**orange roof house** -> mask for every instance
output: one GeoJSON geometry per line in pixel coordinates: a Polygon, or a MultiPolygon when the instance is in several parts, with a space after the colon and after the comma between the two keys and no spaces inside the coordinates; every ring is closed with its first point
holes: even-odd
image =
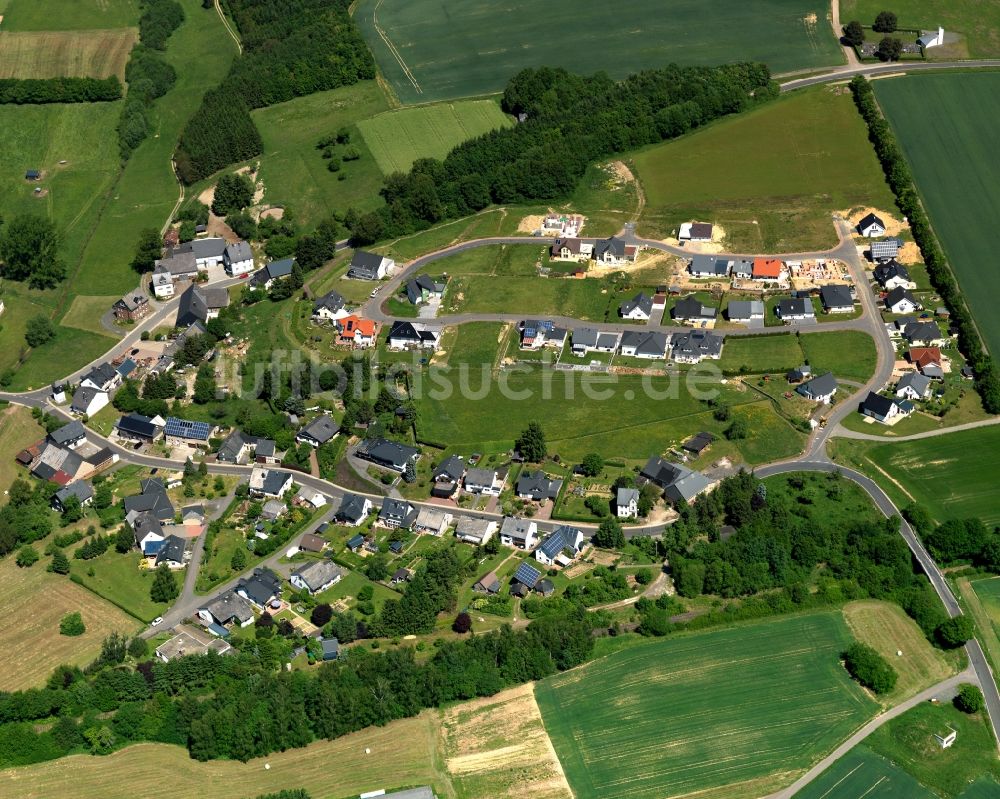
{"type": "Polygon", "coordinates": [[[376,337],[377,325],[375,321],[361,318],[356,315],[349,315],[336,321],[341,340],[347,342],[357,342],[363,340],[372,340],[376,337]]]}
{"type": "Polygon", "coordinates": [[[752,274],[753,279],[778,279],[782,272],[784,265],[782,261],[777,259],[768,259],[759,257],[754,259],[753,263],[752,274]]]}
{"type": "Polygon", "coordinates": [[[939,347],[920,347],[916,348],[911,348],[908,352],[908,357],[911,363],[921,369],[929,365],[932,365],[940,367],[942,362],[942,355],[939,347]]]}

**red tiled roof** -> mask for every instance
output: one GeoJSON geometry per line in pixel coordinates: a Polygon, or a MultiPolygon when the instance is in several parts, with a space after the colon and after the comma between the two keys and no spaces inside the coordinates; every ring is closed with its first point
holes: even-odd
{"type": "Polygon", "coordinates": [[[761,258],[754,258],[752,273],[753,277],[765,277],[776,278],[780,276],[782,270],[783,264],[782,260],[761,258]]]}
{"type": "Polygon", "coordinates": [[[942,357],[941,352],[939,347],[922,347],[918,348],[911,348],[908,353],[909,361],[921,368],[931,364],[941,366],[942,357]]]}

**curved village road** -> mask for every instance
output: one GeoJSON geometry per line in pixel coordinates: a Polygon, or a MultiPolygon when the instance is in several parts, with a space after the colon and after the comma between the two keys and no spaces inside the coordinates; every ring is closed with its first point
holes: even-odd
{"type": "Polygon", "coordinates": [[[859,440],[874,441],[885,443],[920,440],[951,433],[955,433],[1000,424],[1000,416],[977,421],[913,434],[898,436],[885,436],[847,429],[842,427],[835,432],[834,436],[859,440]]]}

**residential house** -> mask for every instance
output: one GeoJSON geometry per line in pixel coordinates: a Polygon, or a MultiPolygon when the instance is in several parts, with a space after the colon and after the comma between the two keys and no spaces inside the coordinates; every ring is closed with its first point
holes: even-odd
{"type": "Polygon", "coordinates": [[[91,418],[109,404],[109,394],[104,391],[81,385],[74,394],[70,409],[75,414],[91,418]]]}
{"type": "Polygon", "coordinates": [[[395,265],[393,260],[381,255],[361,250],[356,250],[353,255],[347,275],[350,278],[369,280],[380,280],[386,277],[393,269],[395,265]]]}
{"type": "Polygon", "coordinates": [[[854,299],[852,295],[850,286],[834,284],[829,284],[821,287],[820,292],[821,301],[823,308],[826,313],[849,313],[854,311],[854,299]]]}
{"type": "Polygon", "coordinates": [[[754,263],[752,259],[737,259],[731,262],[730,273],[733,280],[751,280],[753,277],[753,269],[754,263]]]}
{"type": "Polygon", "coordinates": [[[638,516],[638,509],[639,491],[633,488],[618,487],[616,494],[616,514],[618,518],[634,518],[638,516]]]}
{"type": "Polygon", "coordinates": [[[120,385],[122,381],[122,376],[111,363],[105,362],[93,368],[85,375],[81,378],[80,386],[106,392],[112,391],[120,385]]]}
{"type": "Polygon", "coordinates": [[[235,590],[237,594],[247,600],[258,609],[263,609],[281,594],[281,578],[271,570],[265,567],[254,568],[251,578],[240,579],[235,590]]]}
{"type": "Polygon", "coordinates": [[[911,345],[930,347],[938,347],[944,344],[947,340],[936,323],[932,321],[910,321],[902,328],[902,337],[911,345]]]}
{"type": "Polygon", "coordinates": [[[93,464],[70,449],[62,447],[47,440],[35,456],[35,447],[23,454],[27,456],[19,459],[30,464],[29,468],[32,475],[45,482],[53,482],[61,486],[66,486],[74,480],[86,478],[96,470],[93,464]]]}
{"type": "Polygon", "coordinates": [[[537,541],[537,523],[529,519],[507,516],[503,520],[500,530],[500,540],[503,545],[531,551],[537,541]]]}
{"type": "Polygon", "coordinates": [[[506,477],[506,470],[471,468],[466,473],[464,479],[464,487],[467,492],[477,494],[483,494],[493,496],[499,496],[504,486],[506,477]]]}
{"type": "Polygon", "coordinates": [[[326,540],[319,535],[311,533],[306,533],[301,538],[298,545],[298,549],[303,552],[317,553],[321,553],[327,548],[328,544],[326,540]]]}
{"type": "Polygon", "coordinates": [[[174,570],[184,568],[186,564],[185,556],[187,543],[187,539],[176,535],[168,535],[163,541],[156,554],[154,562],[155,566],[166,565],[169,569],[174,570]]]}
{"type": "Polygon", "coordinates": [[[162,259],[155,259],[152,285],[156,296],[164,298],[172,296],[177,282],[194,280],[200,273],[193,253],[189,252],[179,253],[175,252],[162,259]]]}
{"type": "Polygon", "coordinates": [[[244,277],[252,272],[254,267],[254,259],[252,249],[247,242],[241,240],[234,243],[227,244],[223,252],[223,263],[226,274],[232,277],[244,277]]]}
{"type": "Polygon", "coordinates": [[[686,222],[680,225],[678,237],[679,241],[708,242],[712,240],[713,227],[712,223],[686,222]]]}
{"type": "Polygon", "coordinates": [[[378,323],[372,320],[364,319],[352,314],[338,319],[335,323],[339,334],[338,343],[359,348],[368,348],[375,345],[378,331],[378,323]]]}
{"type": "Polygon", "coordinates": [[[268,522],[273,522],[286,513],[287,507],[285,503],[275,499],[271,499],[263,503],[261,514],[261,520],[268,522]]]}
{"type": "Polygon", "coordinates": [[[249,479],[249,492],[251,496],[257,497],[280,498],[292,488],[293,480],[292,474],[286,471],[263,468],[259,466],[254,466],[249,479]]]}
{"type": "Polygon", "coordinates": [[[870,255],[873,262],[889,261],[898,257],[902,242],[896,238],[887,238],[879,241],[872,241],[870,245],[870,255]]]}
{"type": "Polygon", "coordinates": [[[480,593],[492,594],[496,594],[500,591],[501,585],[499,579],[494,571],[490,571],[476,582],[473,586],[473,590],[480,593]]]}
{"type": "Polygon", "coordinates": [[[337,638],[320,638],[321,652],[321,658],[323,662],[330,662],[338,659],[339,655],[339,642],[337,638]]]}
{"type": "Polygon", "coordinates": [[[717,359],[721,358],[724,341],[722,337],[705,330],[694,330],[672,338],[672,345],[671,356],[677,363],[697,363],[704,359],[717,359]]]}
{"type": "Polygon", "coordinates": [[[333,518],[340,524],[358,526],[366,520],[373,507],[371,500],[356,494],[350,493],[344,495],[333,518]]]}
{"type": "Polygon", "coordinates": [[[562,487],[562,479],[551,479],[541,471],[522,471],[516,480],[515,492],[519,499],[528,499],[538,502],[543,502],[548,499],[554,501],[562,487]]]}
{"type": "Polygon", "coordinates": [[[565,525],[561,525],[542,541],[534,553],[536,560],[544,565],[551,566],[556,564],[567,565],[579,554],[583,543],[583,534],[581,530],[565,525]]]}
{"type": "Polygon", "coordinates": [[[669,335],[664,333],[648,331],[626,331],[621,335],[620,346],[620,353],[625,356],[647,359],[661,359],[665,357],[670,339],[669,335]]]}
{"type": "Polygon", "coordinates": [[[434,485],[431,495],[441,498],[449,498],[453,496],[464,478],[466,470],[466,465],[462,458],[456,455],[451,455],[438,466],[433,473],[434,485]]]}
{"type": "Polygon", "coordinates": [[[869,213],[860,220],[857,225],[858,232],[862,237],[869,238],[877,238],[882,237],[886,232],[885,222],[879,217],[873,213],[869,213]]]}
{"type": "Polygon", "coordinates": [[[161,662],[168,663],[175,658],[194,655],[202,655],[213,652],[222,656],[233,651],[230,645],[219,638],[190,626],[184,625],[177,634],[156,648],[155,654],[161,662]]]}
{"type": "Polygon", "coordinates": [[[413,523],[412,528],[413,532],[431,534],[437,536],[442,536],[449,526],[452,520],[452,515],[445,510],[425,506],[420,509],[413,523]]]}
{"type": "Polygon", "coordinates": [[[830,404],[838,388],[836,380],[831,372],[826,372],[798,385],[795,392],[807,399],[823,404],[830,404]]]}
{"type": "Polygon", "coordinates": [[[563,328],[556,327],[550,320],[525,320],[520,322],[518,326],[520,334],[520,349],[535,350],[540,349],[544,346],[560,350],[563,348],[568,332],[563,328]]]}
{"type": "Polygon", "coordinates": [[[295,440],[300,443],[305,443],[316,448],[333,440],[338,434],[340,428],[336,421],[326,413],[314,419],[297,433],[295,440]]]}
{"type": "Polygon", "coordinates": [[[671,463],[657,456],[651,456],[641,471],[639,476],[644,480],[650,482],[663,489],[665,498],[674,503],[681,501],[689,502],[711,485],[711,481],[699,473],[679,464],[671,463]]]}
{"type": "Polygon", "coordinates": [[[939,347],[914,347],[909,349],[907,356],[909,361],[923,374],[936,379],[943,377],[943,359],[941,351],[939,347]]]}
{"type": "Polygon", "coordinates": [[[896,314],[908,314],[920,309],[921,305],[908,289],[897,287],[889,292],[884,299],[885,308],[891,313],[896,314]]]}
{"type": "Polygon", "coordinates": [[[235,464],[246,463],[254,449],[257,441],[255,437],[244,434],[238,429],[234,429],[223,441],[216,454],[217,462],[235,464]]]}
{"type": "Polygon", "coordinates": [[[314,301],[312,316],[317,319],[330,320],[335,320],[340,319],[348,315],[346,307],[346,302],[343,296],[335,290],[331,290],[314,301]]]}
{"type": "Polygon", "coordinates": [[[378,522],[385,527],[392,529],[410,527],[416,518],[417,512],[413,505],[406,501],[389,497],[384,497],[378,517],[378,522]]]}
{"type": "Polygon", "coordinates": [[[389,347],[396,350],[405,349],[433,349],[437,347],[440,335],[440,330],[421,323],[402,320],[396,320],[390,329],[388,339],[389,347]]]}
{"type": "Polygon", "coordinates": [[[617,349],[620,339],[620,333],[611,331],[600,331],[595,328],[583,327],[573,328],[571,342],[573,355],[582,356],[590,352],[600,352],[611,353],[617,349]]]}
{"type": "Polygon", "coordinates": [[[566,238],[559,238],[554,241],[550,248],[550,258],[560,260],[579,260],[591,258],[594,252],[594,246],[593,242],[578,238],[572,237],[566,238]]]}
{"type": "Polygon", "coordinates": [[[67,503],[71,497],[75,497],[79,502],[81,506],[86,506],[92,503],[94,494],[90,484],[82,480],[76,480],[59,489],[52,497],[51,504],[53,508],[60,513],[64,511],[67,503]]]}
{"type": "Polygon", "coordinates": [[[573,214],[569,215],[549,214],[543,219],[542,226],[543,235],[553,233],[560,234],[566,236],[577,236],[584,224],[584,219],[581,215],[573,214]]]}
{"type": "Polygon", "coordinates": [[[621,303],[619,308],[619,312],[622,318],[632,320],[647,321],[651,318],[653,307],[653,298],[643,292],[641,292],[634,297],[621,303]]]}
{"type": "Polygon", "coordinates": [[[135,513],[127,514],[126,519],[133,531],[135,542],[144,556],[149,557],[156,557],[166,537],[161,521],[149,510],[135,513]]]}
{"type": "Polygon", "coordinates": [[[446,286],[445,282],[437,282],[426,274],[422,274],[406,282],[405,288],[408,300],[413,304],[416,305],[429,301],[431,299],[439,299],[443,296],[446,286]]]}
{"type": "Polygon", "coordinates": [[[148,443],[157,440],[163,433],[165,422],[161,417],[150,417],[136,413],[129,413],[120,417],[115,426],[118,438],[129,441],[148,443]]]}
{"type": "Polygon", "coordinates": [[[340,581],[347,572],[329,559],[311,561],[292,572],[290,582],[295,588],[306,591],[311,595],[319,593],[328,589],[340,581]]]}
{"type": "Polygon", "coordinates": [[[73,450],[86,440],[86,429],[82,423],[78,420],[73,420],[49,433],[48,438],[50,441],[60,447],[64,447],[73,450]]]}
{"type": "Polygon", "coordinates": [[[169,522],[174,518],[175,510],[168,496],[165,486],[159,479],[151,478],[140,481],[140,494],[128,496],[123,499],[123,506],[127,519],[130,514],[141,513],[150,513],[161,522],[169,522]]]}
{"type": "Polygon", "coordinates": [[[888,291],[898,288],[915,289],[917,284],[911,278],[908,268],[893,259],[883,263],[878,264],[873,271],[873,276],[882,288],[888,291]]]}
{"type": "Polygon", "coordinates": [[[752,271],[751,276],[753,280],[767,282],[778,282],[782,280],[785,275],[785,265],[781,260],[758,257],[753,260],[752,271]]]}
{"type": "Polygon", "coordinates": [[[917,400],[923,400],[930,396],[931,391],[930,388],[931,382],[930,378],[925,375],[918,372],[908,372],[900,377],[896,385],[895,396],[900,399],[917,400]]]}
{"type": "Polygon", "coordinates": [[[347,549],[352,552],[357,552],[365,545],[365,537],[361,534],[357,534],[349,539],[346,543],[347,549]]]}
{"type": "Polygon", "coordinates": [[[593,257],[596,261],[608,265],[619,265],[636,261],[638,249],[636,246],[627,244],[624,239],[613,236],[609,238],[597,240],[594,245],[593,257]]]}
{"type": "Polygon", "coordinates": [[[193,284],[186,289],[180,297],[175,324],[178,327],[184,327],[197,323],[203,323],[218,317],[222,308],[228,307],[230,300],[228,291],[223,288],[214,288],[201,286],[193,284]]]}
{"type": "Polygon", "coordinates": [[[276,281],[288,278],[292,273],[295,262],[294,257],[290,257],[271,262],[255,272],[250,279],[250,283],[251,287],[269,291],[276,281]]]}
{"type": "Polygon", "coordinates": [[[245,627],[253,623],[255,619],[253,609],[247,600],[232,590],[219,595],[198,610],[198,616],[207,624],[216,624],[224,626],[235,624],[241,627],[245,627]]]}
{"type": "Polygon", "coordinates": [[[274,441],[270,439],[258,438],[254,448],[254,461],[259,464],[266,465],[280,465],[283,453],[276,452],[276,445],[274,441]]]}
{"type": "Polygon", "coordinates": [[[386,439],[376,438],[363,441],[356,452],[356,456],[374,463],[382,467],[401,473],[405,470],[407,463],[415,463],[420,454],[419,450],[413,447],[386,439]]]}
{"type": "Polygon", "coordinates": [[[800,321],[815,318],[815,313],[811,298],[802,298],[794,297],[792,298],[783,298],[775,305],[775,315],[780,319],[787,324],[792,321],[800,321]]]}
{"type": "Polygon", "coordinates": [[[913,411],[913,407],[908,400],[896,401],[896,399],[885,397],[874,392],[870,392],[860,406],[860,412],[864,415],[874,419],[879,422],[886,424],[899,417],[908,415],[913,411]]]}
{"type": "Polygon", "coordinates": [[[724,280],[728,278],[732,263],[726,259],[719,258],[713,255],[694,255],[688,265],[688,272],[695,278],[724,280]]]}
{"type": "Polygon", "coordinates": [[[523,561],[516,570],[513,576],[513,584],[511,589],[511,593],[516,596],[525,596],[533,590],[541,578],[541,572],[535,567],[527,561],[523,561]]]}
{"type": "Polygon", "coordinates": [[[671,311],[671,316],[674,321],[692,324],[704,323],[715,320],[716,314],[716,307],[705,305],[693,296],[688,296],[677,300],[671,311]]]}
{"type": "Polygon", "coordinates": [[[167,445],[176,445],[180,444],[201,447],[208,447],[210,438],[214,428],[210,423],[169,417],[165,420],[164,433],[167,445]]]}
{"type": "Polygon", "coordinates": [[[727,310],[727,316],[730,321],[735,322],[747,323],[756,320],[764,320],[765,316],[765,307],[763,302],[759,300],[733,300],[728,303],[727,310]]]}
{"type": "Polygon", "coordinates": [[[393,574],[390,579],[390,583],[393,585],[398,585],[409,581],[411,577],[410,571],[403,567],[399,567],[393,574]]]}
{"type": "Polygon", "coordinates": [[[127,293],[113,304],[113,311],[115,318],[120,320],[135,321],[144,317],[148,314],[151,309],[148,298],[139,290],[127,293]]]}
{"type": "Polygon", "coordinates": [[[217,266],[224,263],[225,252],[227,245],[225,239],[218,237],[209,237],[193,240],[180,245],[172,251],[177,254],[185,254],[190,253],[194,258],[198,270],[206,270],[211,266],[217,266]]]}
{"type": "Polygon", "coordinates": [[[498,526],[497,522],[492,520],[463,516],[458,519],[455,530],[455,537],[464,542],[479,546],[484,544],[496,533],[498,526]]]}

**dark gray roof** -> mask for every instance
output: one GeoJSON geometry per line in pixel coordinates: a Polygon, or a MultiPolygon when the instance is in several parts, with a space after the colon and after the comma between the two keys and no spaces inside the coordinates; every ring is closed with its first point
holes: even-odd
{"type": "Polygon", "coordinates": [[[264,438],[257,438],[254,447],[255,456],[266,457],[274,457],[276,450],[276,445],[273,440],[264,438]]]}
{"type": "Polygon", "coordinates": [[[724,277],[728,275],[730,268],[730,262],[726,259],[719,258],[712,255],[707,255],[699,254],[692,257],[690,265],[690,271],[694,274],[708,274],[719,277],[724,277]]]}
{"type": "Polygon", "coordinates": [[[911,372],[903,375],[899,380],[896,387],[897,391],[909,387],[919,395],[924,396],[930,387],[931,379],[927,375],[916,372],[911,372]]]}
{"type": "Polygon", "coordinates": [[[206,237],[208,238],[196,239],[178,246],[174,251],[179,253],[190,252],[197,258],[218,258],[223,256],[227,246],[224,238],[218,237],[206,237]]]}
{"type": "Polygon", "coordinates": [[[885,304],[888,309],[897,303],[903,300],[907,300],[915,306],[919,305],[918,301],[912,293],[907,289],[901,286],[897,286],[888,293],[885,298],[885,304]]]}
{"type": "Polygon", "coordinates": [[[677,301],[672,310],[672,319],[714,319],[716,314],[716,309],[712,307],[703,305],[699,300],[692,296],[688,296],[677,301]]]}
{"type": "Polygon", "coordinates": [[[384,256],[361,250],[355,250],[350,264],[349,275],[355,277],[367,277],[371,279],[375,279],[377,275],[377,271],[383,260],[384,256]]]}
{"type": "Polygon", "coordinates": [[[252,443],[252,437],[245,436],[240,430],[236,429],[227,436],[220,446],[217,455],[217,460],[222,462],[235,463],[240,455],[245,446],[252,443]]]}
{"type": "Polygon", "coordinates": [[[875,416],[884,417],[890,413],[892,408],[896,404],[895,400],[885,397],[874,392],[869,392],[862,405],[863,410],[875,416]]]}
{"type": "Polygon", "coordinates": [[[119,376],[117,371],[112,364],[105,362],[93,368],[85,375],[81,379],[81,383],[88,381],[102,388],[110,384],[119,376]]]}
{"type": "Polygon", "coordinates": [[[934,341],[943,337],[937,323],[930,321],[916,321],[907,323],[903,329],[902,336],[910,342],[923,341],[934,341]]]}
{"type": "Polygon", "coordinates": [[[76,480],[56,491],[55,496],[61,505],[65,503],[69,498],[75,496],[82,504],[93,497],[93,491],[90,485],[84,481],[80,480],[76,480]]]}
{"type": "Polygon", "coordinates": [[[239,262],[253,259],[253,254],[250,245],[245,241],[240,241],[230,244],[225,247],[224,256],[231,262],[239,262]]]}
{"type": "Polygon", "coordinates": [[[833,394],[836,390],[838,386],[836,379],[831,372],[827,372],[799,385],[796,390],[799,394],[812,399],[833,394]]]}
{"type": "Polygon", "coordinates": [[[759,316],[764,314],[764,304],[759,300],[733,300],[728,303],[727,310],[727,315],[729,319],[734,321],[750,319],[755,313],[759,316]]]}
{"type": "Polygon", "coordinates": [[[258,605],[263,606],[273,597],[281,593],[281,580],[272,570],[265,568],[256,568],[249,579],[244,579],[239,582],[237,589],[243,591],[249,599],[258,605]]]}
{"type": "Polygon", "coordinates": [[[685,334],[673,337],[673,350],[675,357],[678,355],[690,357],[711,357],[720,353],[723,345],[723,338],[708,331],[693,330],[685,334]]]}
{"type": "Polygon", "coordinates": [[[668,336],[663,333],[647,331],[626,331],[622,334],[621,343],[622,349],[634,347],[637,355],[642,356],[652,356],[660,357],[665,354],[668,343],[668,336]]]}
{"type": "Polygon", "coordinates": [[[356,523],[365,517],[365,498],[356,494],[349,493],[344,495],[336,513],[336,518],[345,520],[356,523]]]}
{"type": "Polygon", "coordinates": [[[647,317],[652,314],[653,298],[643,292],[641,292],[634,297],[621,303],[620,308],[620,312],[622,316],[626,316],[634,311],[638,309],[647,317]]]}
{"type": "Polygon", "coordinates": [[[137,413],[131,413],[122,416],[118,421],[116,426],[120,432],[151,439],[155,437],[159,432],[159,428],[153,423],[151,418],[137,413]]]}
{"type": "Polygon", "coordinates": [[[86,432],[84,425],[78,420],[73,420],[50,433],[49,438],[52,442],[59,445],[63,445],[81,440],[85,438],[86,432]]]}
{"type": "Polygon", "coordinates": [[[403,469],[408,461],[412,460],[418,456],[420,451],[413,447],[400,443],[379,438],[364,441],[358,451],[359,456],[377,463],[388,465],[398,470],[403,469]]]}
{"type": "Polygon", "coordinates": [[[824,308],[835,308],[846,307],[853,308],[854,303],[849,286],[834,284],[821,286],[820,295],[824,308]]]}
{"type": "Polygon", "coordinates": [[[883,220],[873,213],[869,213],[859,221],[858,226],[859,231],[863,230],[873,224],[876,224],[884,230],[885,228],[885,224],[883,220]]]}
{"type": "Polygon", "coordinates": [[[170,521],[174,515],[174,507],[170,501],[163,483],[156,479],[147,479],[140,482],[140,494],[123,498],[124,511],[151,512],[161,521],[170,521]]]}
{"type": "Polygon", "coordinates": [[[71,405],[72,410],[80,413],[84,413],[98,394],[106,393],[101,390],[83,386],[80,386],[74,394],[71,405]]]}
{"type": "Polygon", "coordinates": [[[157,566],[163,563],[170,562],[183,563],[183,559],[186,546],[186,539],[173,535],[169,535],[164,541],[162,546],[157,554],[155,562],[157,566]]]}
{"type": "Polygon", "coordinates": [[[314,303],[314,312],[325,309],[335,313],[345,307],[346,302],[343,296],[333,289],[319,298],[314,303]]]}
{"type": "Polygon", "coordinates": [[[462,478],[466,470],[465,462],[458,455],[451,455],[436,468],[434,474],[435,479],[448,479],[455,483],[462,478]]]}
{"type": "Polygon", "coordinates": [[[181,327],[208,320],[209,312],[228,306],[229,302],[229,295],[225,289],[217,288],[204,288],[196,285],[192,285],[182,293],[179,301],[176,325],[181,327]]]}
{"type": "Polygon", "coordinates": [[[299,431],[298,435],[318,444],[324,444],[331,440],[339,431],[339,426],[335,420],[328,415],[325,414],[317,417],[299,431]]]}
{"type": "Polygon", "coordinates": [[[680,500],[689,501],[710,485],[711,481],[699,473],[679,464],[670,463],[657,456],[651,456],[639,474],[664,489],[665,496],[672,501],[676,502],[680,500]]]}
{"type": "Polygon", "coordinates": [[[406,501],[389,497],[383,499],[379,515],[380,520],[383,518],[395,521],[404,522],[408,520],[411,515],[415,516],[415,509],[406,501]]]}
{"type": "Polygon", "coordinates": [[[575,554],[579,551],[577,548],[577,541],[581,533],[579,529],[565,525],[561,525],[542,542],[539,549],[549,560],[553,560],[557,556],[564,550],[569,549],[575,554]]]}
{"type": "Polygon", "coordinates": [[[594,247],[594,254],[596,259],[601,259],[605,253],[609,253],[618,258],[625,258],[627,244],[624,240],[615,236],[605,239],[596,240],[594,247]]]}
{"type": "Polygon", "coordinates": [[[890,280],[897,277],[907,282],[911,281],[910,275],[908,269],[903,265],[893,259],[884,263],[878,265],[873,269],[873,274],[877,282],[884,285],[890,280]]]}
{"type": "Polygon", "coordinates": [[[793,297],[780,299],[776,307],[776,313],[780,318],[784,318],[798,316],[810,316],[814,315],[814,311],[812,303],[810,299],[793,297]]]}
{"type": "Polygon", "coordinates": [[[556,499],[562,486],[562,480],[549,479],[542,471],[531,472],[525,471],[519,475],[516,486],[516,492],[518,496],[529,496],[536,501],[544,499],[556,499]]]}

